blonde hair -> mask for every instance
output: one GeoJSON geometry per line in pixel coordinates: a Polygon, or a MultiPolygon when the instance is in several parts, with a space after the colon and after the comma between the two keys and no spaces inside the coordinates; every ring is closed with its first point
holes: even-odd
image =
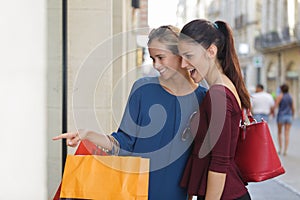
{"type": "Polygon", "coordinates": [[[158,28],[154,29],[150,32],[148,37],[148,41],[147,45],[149,46],[153,40],[157,40],[162,43],[166,45],[166,46],[173,54],[178,55],[178,39],[180,31],[180,29],[174,26],[170,25],[163,25],[165,26],[161,26],[158,28]]]}

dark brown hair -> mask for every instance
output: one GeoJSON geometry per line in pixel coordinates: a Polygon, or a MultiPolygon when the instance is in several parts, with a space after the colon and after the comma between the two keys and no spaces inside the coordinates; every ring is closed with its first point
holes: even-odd
{"type": "Polygon", "coordinates": [[[264,86],[262,84],[258,84],[257,83],[256,88],[261,88],[259,89],[264,90],[264,86]]]}
{"type": "Polygon", "coordinates": [[[288,93],[289,90],[289,86],[286,84],[282,84],[280,87],[281,91],[284,93],[288,93]]]}
{"type": "Polygon", "coordinates": [[[183,40],[200,44],[207,50],[213,43],[218,48],[217,57],[219,61],[225,75],[232,81],[236,88],[242,104],[242,108],[251,108],[250,97],[248,90],[246,88],[242,75],[237,55],[235,50],[233,37],[232,30],[226,22],[221,21],[217,21],[213,23],[207,20],[203,19],[197,19],[190,22],[183,27],[180,33],[179,40],[183,40]]]}

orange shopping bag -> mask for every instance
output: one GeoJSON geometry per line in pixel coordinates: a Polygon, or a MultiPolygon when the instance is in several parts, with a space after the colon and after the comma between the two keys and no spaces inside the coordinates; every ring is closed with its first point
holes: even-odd
{"type": "Polygon", "coordinates": [[[85,155],[68,155],[67,158],[64,171],[61,188],[60,198],[71,198],[103,200],[147,200],[148,198],[149,165],[149,159],[139,157],[123,156],[107,156],[85,155]]]}
{"type": "MultiPolygon", "coordinates": [[[[79,145],[75,153],[75,155],[107,155],[107,153],[103,151],[95,145],[95,144],[88,140],[82,140],[79,145]]],[[[53,198],[53,200],[60,200],[60,197],[61,183],[60,183],[56,192],[53,198]]]]}

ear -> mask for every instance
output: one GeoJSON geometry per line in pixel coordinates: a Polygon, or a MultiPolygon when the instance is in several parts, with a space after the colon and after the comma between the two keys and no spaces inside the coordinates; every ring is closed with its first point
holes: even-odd
{"type": "Polygon", "coordinates": [[[212,58],[216,57],[217,53],[217,49],[218,50],[216,46],[213,44],[212,43],[208,49],[207,48],[207,53],[210,58],[212,58]]]}

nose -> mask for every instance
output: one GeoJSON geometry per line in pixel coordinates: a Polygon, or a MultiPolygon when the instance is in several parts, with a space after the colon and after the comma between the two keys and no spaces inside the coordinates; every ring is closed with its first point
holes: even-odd
{"type": "Polygon", "coordinates": [[[182,58],[181,67],[181,68],[185,68],[190,64],[183,58],[182,58]]]}
{"type": "Polygon", "coordinates": [[[158,62],[153,62],[153,66],[156,70],[159,69],[160,65],[160,63],[158,62]]]}

